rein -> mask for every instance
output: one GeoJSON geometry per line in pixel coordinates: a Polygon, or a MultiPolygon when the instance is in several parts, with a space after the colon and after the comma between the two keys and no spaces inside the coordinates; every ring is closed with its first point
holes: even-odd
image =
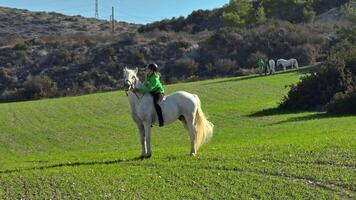
{"type": "Polygon", "coordinates": [[[136,77],[134,83],[131,83],[131,81],[127,80],[128,84],[130,87],[130,89],[129,90],[125,90],[126,96],[128,96],[128,91],[130,91],[135,94],[135,95],[139,100],[143,97],[139,97],[139,95],[132,89],[136,89],[132,87],[135,85],[136,85],[137,81],[136,77]]]}

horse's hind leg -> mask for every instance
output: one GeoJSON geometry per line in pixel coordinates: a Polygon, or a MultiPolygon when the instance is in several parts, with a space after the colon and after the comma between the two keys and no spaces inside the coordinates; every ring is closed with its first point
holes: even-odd
{"type": "Polygon", "coordinates": [[[184,126],[185,126],[189,133],[190,138],[191,142],[191,150],[190,154],[191,156],[195,156],[197,152],[196,145],[196,131],[195,122],[195,118],[192,114],[192,116],[184,116],[184,121],[182,121],[184,126]]]}

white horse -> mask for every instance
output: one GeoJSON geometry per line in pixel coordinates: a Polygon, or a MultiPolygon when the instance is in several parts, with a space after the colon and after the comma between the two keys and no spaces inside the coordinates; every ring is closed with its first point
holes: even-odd
{"type": "Polygon", "coordinates": [[[270,74],[275,73],[275,61],[272,59],[270,59],[268,65],[269,63],[269,68],[268,66],[269,72],[270,74]]]}
{"type": "MultiPolygon", "coordinates": [[[[209,140],[213,134],[213,124],[207,120],[201,108],[200,100],[197,95],[191,94],[183,91],[181,92],[176,92],[165,97],[159,104],[161,107],[165,126],[166,125],[170,124],[179,119],[188,131],[191,142],[191,150],[190,155],[195,156],[200,146],[209,140]]],[[[141,146],[142,148],[140,159],[150,158],[152,154],[151,149],[151,124],[158,124],[158,117],[153,103],[153,99],[150,94],[142,95],[134,92],[134,89],[142,86],[142,85],[137,75],[138,69],[132,70],[125,68],[124,71],[124,88],[128,96],[131,109],[131,115],[139,130],[141,146]]]]}
{"type": "Polygon", "coordinates": [[[294,68],[294,67],[298,69],[299,68],[298,63],[296,59],[293,58],[288,60],[282,59],[278,59],[277,62],[277,66],[282,65],[284,69],[285,72],[286,70],[286,68],[290,66],[293,68],[294,68]]]}

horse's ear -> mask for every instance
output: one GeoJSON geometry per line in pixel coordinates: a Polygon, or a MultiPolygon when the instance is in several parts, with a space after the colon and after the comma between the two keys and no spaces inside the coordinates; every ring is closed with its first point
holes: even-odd
{"type": "Polygon", "coordinates": [[[136,67],[135,72],[137,75],[138,71],[138,67],[136,67]]]}

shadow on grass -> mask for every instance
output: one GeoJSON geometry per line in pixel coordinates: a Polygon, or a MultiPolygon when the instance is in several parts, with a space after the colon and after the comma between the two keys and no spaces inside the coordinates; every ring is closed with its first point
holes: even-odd
{"type": "Polygon", "coordinates": [[[289,114],[293,114],[300,113],[302,112],[300,111],[287,110],[276,107],[276,108],[263,109],[263,110],[253,113],[249,115],[246,116],[249,117],[261,117],[277,115],[289,114]]]}
{"type": "Polygon", "coordinates": [[[307,121],[311,120],[324,119],[331,118],[346,117],[350,117],[355,115],[345,114],[338,114],[320,113],[316,113],[314,114],[307,115],[305,116],[295,117],[289,118],[289,119],[274,123],[270,124],[271,125],[276,125],[283,124],[291,122],[307,121]]]}
{"type": "Polygon", "coordinates": [[[289,118],[285,120],[269,124],[269,126],[276,125],[284,124],[292,122],[309,121],[311,120],[322,119],[335,117],[335,115],[333,115],[325,113],[314,113],[316,114],[305,115],[307,116],[293,117],[289,118]]]}
{"type": "Polygon", "coordinates": [[[144,160],[145,159],[137,158],[134,158],[130,159],[120,159],[107,161],[103,161],[83,162],[75,162],[71,163],[71,162],[55,164],[51,165],[42,166],[38,166],[26,168],[16,169],[8,170],[4,170],[0,171],[0,174],[8,174],[12,173],[28,171],[35,170],[41,170],[57,168],[64,167],[86,166],[99,165],[107,165],[121,163],[144,160]]]}
{"type": "MultiPolygon", "coordinates": [[[[307,121],[312,120],[323,119],[341,117],[355,116],[354,115],[344,114],[332,114],[324,112],[317,112],[319,113],[314,113],[307,115],[295,117],[291,117],[285,120],[274,123],[269,124],[269,126],[283,124],[291,122],[307,121]]],[[[249,115],[246,117],[262,117],[278,115],[291,114],[296,114],[305,112],[303,111],[299,111],[287,110],[279,108],[271,108],[269,109],[265,109],[249,115]]]]}

